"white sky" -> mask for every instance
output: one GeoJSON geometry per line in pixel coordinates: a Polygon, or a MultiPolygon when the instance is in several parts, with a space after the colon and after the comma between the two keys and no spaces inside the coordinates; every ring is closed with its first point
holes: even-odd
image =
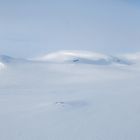
{"type": "Polygon", "coordinates": [[[77,50],[77,49],[97,51],[107,53],[114,53],[135,52],[140,51],[140,3],[136,0],[119,0],[80,0],[42,0],[38,1],[28,0],[21,1],[17,0],[10,1],[10,0],[4,1],[0,0],[0,53],[19,57],[30,57],[35,56],[46,53],[52,51],[72,49],[77,50]]]}

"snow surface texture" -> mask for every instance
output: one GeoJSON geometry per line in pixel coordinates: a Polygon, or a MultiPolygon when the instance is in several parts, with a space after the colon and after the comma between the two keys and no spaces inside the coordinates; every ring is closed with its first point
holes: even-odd
{"type": "MultiPolygon", "coordinates": [[[[85,52],[79,55],[73,55],[62,53],[59,52],[43,57],[43,60],[38,59],[34,60],[26,60],[26,62],[30,61],[30,63],[23,63],[23,60],[16,63],[7,62],[0,60],[0,111],[0,140],[139,140],[140,138],[140,93],[140,67],[138,60],[130,65],[125,64],[114,65],[116,62],[104,64],[102,66],[97,63],[79,63],[75,65],[76,62],[70,61],[73,57],[77,59],[95,60],[95,56],[93,59],[93,53],[91,54],[85,52]],[[60,63],[53,63],[57,55],[61,55],[65,54],[65,57],[69,59],[60,63]],[[53,61],[46,62],[48,59],[53,61]],[[69,62],[73,63],[66,63],[69,62]]],[[[97,60],[103,59],[108,61],[108,56],[100,55],[95,55],[97,60]]],[[[121,60],[125,60],[131,64],[131,60],[127,61],[126,57],[124,56],[118,59],[121,60]]]]}

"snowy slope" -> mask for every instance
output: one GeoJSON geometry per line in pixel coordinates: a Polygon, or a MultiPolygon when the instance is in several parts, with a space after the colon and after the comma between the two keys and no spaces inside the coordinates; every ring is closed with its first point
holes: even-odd
{"type": "MultiPolygon", "coordinates": [[[[68,63],[24,63],[24,65],[17,65],[22,63],[21,61],[16,65],[10,64],[5,71],[0,71],[0,140],[140,140],[140,101],[139,103],[140,96],[140,66],[133,65],[121,67],[121,65],[115,67],[111,67],[104,65],[100,67],[97,65],[85,65],[85,63],[81,63],[80,65],[71,65],[68,63]]],[[[106,57],[97,55],[96,61],[103,57],[106,61],[106,57]]],[[[87,58],[87,56],[83,56],[87,58]]],[[[89,60],[89,53],[88,58],[89,60]]]]}

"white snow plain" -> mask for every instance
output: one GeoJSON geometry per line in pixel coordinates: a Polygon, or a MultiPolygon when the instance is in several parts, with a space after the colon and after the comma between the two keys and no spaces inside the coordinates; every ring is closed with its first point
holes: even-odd
{"type": "Polygon", "coordinates": [[[79,63],[46,63],[39,61],[35,62],[25,63],[18,61],[18,63],[6,63],[4,68],[0,69],[0,140],[140,140],[140,85],[139,87],[140,80],[140,64],[124,65],[115,65],[111,63],[110,65],[103,65],[79,63]]]}

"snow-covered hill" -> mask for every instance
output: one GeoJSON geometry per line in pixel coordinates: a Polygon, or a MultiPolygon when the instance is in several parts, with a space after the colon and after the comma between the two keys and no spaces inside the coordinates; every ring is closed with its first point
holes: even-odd
{"type": "Polygon", "coordinates": [[[83,64],[100,65],[128,65],[140,63],[140,53],[129,54],[125,54],[117,56],[103,54],[89,51],[76,51],[72,50],[74,51],[61,51],[50,53],[47,54],[40,57],[30,59],[16,58],[5,55],[0,55],[0,63],[5,64],[5,65],[19,63],[17,64],[28,63],[50,63],[55,64],[53,63],[62,64],[83,64]]]}
{"type": "Polygon", "coordinates": [[[62,63],[75,63],[92,64],[101,65],[118,64],[122,64],[127,65],[131,64],[131,62],[125,59],[121,59],[117,57],[113,56],[111,56],[99,53],[92,52],[86,51],[58,51],[60,52],[51,53],[41,57],[36,60],[45,62],[62,63]]]}

